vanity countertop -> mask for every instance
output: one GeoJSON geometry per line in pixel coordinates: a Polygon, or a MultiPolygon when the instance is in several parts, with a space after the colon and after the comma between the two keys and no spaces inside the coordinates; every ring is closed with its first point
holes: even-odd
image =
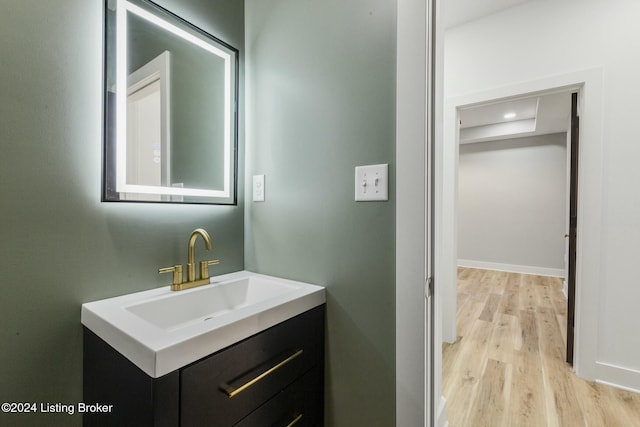
{"type": "Polygon", "coordinates": [[[245,271],[240,271],[210,278],[212,283],[197,288],[181,291],[171,291],[169,286],[82,304],[81,323],[114,348],[151,377],[157,378],[191,363],[324,303],[326,299],[324,287],[245,271]]]}

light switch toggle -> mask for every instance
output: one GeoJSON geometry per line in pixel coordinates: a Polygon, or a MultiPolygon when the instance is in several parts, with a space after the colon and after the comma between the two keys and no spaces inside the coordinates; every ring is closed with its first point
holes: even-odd
{"type": "Polygon", "coordinates": [[[356,185],[355,198],[356,201],[381,201],[388,200],[388,164],[378,164],[380,165],[359,166],[355,168],[355,181],[356,185]]]}

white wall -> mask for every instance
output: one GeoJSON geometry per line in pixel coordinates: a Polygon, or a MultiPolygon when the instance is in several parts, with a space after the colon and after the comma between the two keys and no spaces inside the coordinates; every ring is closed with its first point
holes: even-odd
{"type": "Polygon", "coordinates": [[[554,134],[461,145],[459,151],[458,212],[458,255],[459,265],[503,270],[534,274],[542,274],[562,276],[564,272],[566,197],[566,133],[554,134]]]}
{"type": "Polygon", "coordinates": [[[640,193],[634,187],[640,180],[640,169],[637,165],[640,153],[635,127],[640,91],[640,60],[637,54],[640,50],[640,2],[620,0],[596,1],[531,1],[479,21],[450,30],[445,38],[445,97],[460,97],[476,92],[493,90],[498,92],[504,87],[592,69],[591,76],[599,76],[584,85],[581,124],[580,216],[578,224],[578,267],[579,293],[577,315],[582,330],[578,332],[577,355],[582,361],[577,370],[580,375],[640,390],[640,336],[637,332],[640,319],[637,303],[640,299],[640,288],[637,283],[638,242],[640,238],[640,193]]]}

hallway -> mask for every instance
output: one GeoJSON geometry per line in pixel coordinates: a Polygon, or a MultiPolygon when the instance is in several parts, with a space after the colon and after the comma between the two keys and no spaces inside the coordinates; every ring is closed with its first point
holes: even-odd
{"type": "Polygon", "coordinates": [[[443,345],[443,393],[447,401],[447,409],[450,427],[477,426],[556,426],[563,427],[586,426],[602,426],[623,427],[640,426],[640,395],[578,379],[564,360],[566,345],[566,300],[562,294],[562,279],[459,267],[457,294],[457,343],[443,345]]]}

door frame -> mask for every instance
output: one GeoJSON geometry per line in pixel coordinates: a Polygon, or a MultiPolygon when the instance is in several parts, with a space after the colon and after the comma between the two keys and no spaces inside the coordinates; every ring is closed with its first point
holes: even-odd
{"type": "Polygon", "coordinates": [[[397,21],[402,22],[397,31],[396,126],[396,290],[396,324],[395,328],[396,344],[396,423],[397,427],[425,426],[429,417],[428,393],[425,381],[428,374],[426,324],[426,308],[424,302],[424,284],[426,264],[426,235],[425,222],[426,194],[427,88],[426,84],[427,68],[427,1],[399,0],[397,7],[397,21]]]}
{"type": "MultiPolygon", "coordinates": [[[[595,379],[597,375],[596,361],[600,264],[601,219],[602,213],[602,103],[602,68],[593,68],[526,82],[521,82],[475,93],[446,98],[444,102],[443,138],[436,141],[435,231],[435,260],[436,280],[440,285],[435,288],[436,303],[440,306],[442,342],[455,342],[457,255],[457,211],[458,141],[458,109],[472,106],[499,99],[504,100],[547,93],[575,91],[579,93],[581,122],[580,127],[581,149],[579,162],[580,166],[578,181],[578,255],[576,265],[576,296],[574,369],[579,376],[588,379],[595,379]]],[[[436,365],[436,372],[441,373],[442,367],[436,365]]]]}
{"type": "Polygon", "coordinates": [[[397,6],[397,22],[396,129],[396,299],[395,303],[396,311],[396,427],[446,425],[446,416],[439,386],[441,375],[434,369],[439,365],[440,351],[433,351],[441,341],[437,335],[438,307],[433,297],[428,301],[425,297],[425,281],[430,272],[434,244],[432,218],[433,201],[429,191],[434,182],[432,162],[436,159],[429,156],[441,130],[443,34],[442,29],[436,26],[440,0],[399,0],[397,6]]]}

